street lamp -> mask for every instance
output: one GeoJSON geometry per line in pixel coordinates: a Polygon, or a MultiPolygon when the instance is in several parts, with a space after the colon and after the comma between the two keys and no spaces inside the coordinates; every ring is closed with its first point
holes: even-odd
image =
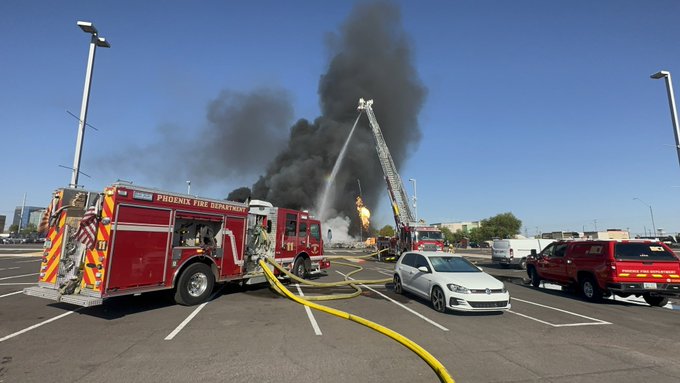
{"type": "Polygon", "coordinates": [[[417,203],[417,196],[416,179],[411,178],[409,181],[412,182],[414,191],[413,202],[414,211],[415,217],[416,222],[418,222],[417,203]]]}
{"type": "Polygon", "coordinates": [[[91,84],[96,47],[110,48],[110,45],[105,38],[98,36],[98,31],[91,22],[77,21],[77,25],[85,32],[91,34],[90,46],[83,95],[82,99],[78,133],[75,152],[70,186],[76,188],[78,185],[78,179],[82,150],[82,146],[84,137],[88,107],[90,88],[91,84]]]}
{"type": "Polygon", "coordinates": [[[190,194],[191,186],[191,181],[189,180],[186,181],[187,185],[187,194],[190,195],[191,193],[190,194]]]}
{"type": "Polygon", "coordinates": [[[675,103],[670,72],[666,71],[660,71],[650,76],[653,79],[658,79],[665,78],[666,87],[668,96],[669,104],[674,131],[676,146],[676,150],[678,157],[680,163],[680,129],[678,125],[678,120],[675,103]]]}
{"type": "Polygon", "coordinates": [[[656,229],[654,220],[653,211],[651,206],[640,199],[636,197],[632,198],[639,201],[645,205],[649,207],[652,222],[653,228],[653,236],[656,236],[656,229]]]}

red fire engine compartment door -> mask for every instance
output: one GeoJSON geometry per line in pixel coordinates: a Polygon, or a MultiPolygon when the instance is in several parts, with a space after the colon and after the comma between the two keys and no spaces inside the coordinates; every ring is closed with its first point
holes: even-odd
{"type": "Polygon", "coordinates": [[[222,231],[222,244],[224,253],[222,259],[221,273],[220,278],[239,276],[242,272],[243,260],[245,244],[244,239],[246,235],[246,221],[245,217],[234,217],[228,216],[222,231]]]}
{"type": "Polygon", "coordinates": [[[116,214],[115,223],[112,224],[113,239],[106,288],[107,293],[164,284],[164,270],[169,252],[169,240],[171,229],[171,209],[166,209],[126,205],[119,205],[116,214]]]}

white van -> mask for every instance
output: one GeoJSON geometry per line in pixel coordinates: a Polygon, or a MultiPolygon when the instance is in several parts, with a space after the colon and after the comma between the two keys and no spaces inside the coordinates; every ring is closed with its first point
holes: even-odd
{"type": "Polygon", "coordinates": [[[499,264],[504,267],[508,267],[510,265],[517,265],[522,269],[526,269],[526,258],[531,254],[531,250],[536,250],[536,253],[540,253],[547,245],[556,241],[552,239],[504,239],[500,240],[494,240],[492,247],[492,263],[499,264]]]}

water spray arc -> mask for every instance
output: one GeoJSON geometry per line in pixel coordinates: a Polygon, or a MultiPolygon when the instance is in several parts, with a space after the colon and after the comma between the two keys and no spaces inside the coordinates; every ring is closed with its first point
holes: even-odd
{"type": "Polygon", "coordinates": [[[328,178],[325,186],[324,191],[318,204],[318,212],[319,218],[323,223],[327,218],[327,207],[331,189],[344,158],[347,150],[348,144],[354,132],[360,117],[361,117],[361,113],[359,113],[349,134],[340,152],[329,177],[328,178]]]}

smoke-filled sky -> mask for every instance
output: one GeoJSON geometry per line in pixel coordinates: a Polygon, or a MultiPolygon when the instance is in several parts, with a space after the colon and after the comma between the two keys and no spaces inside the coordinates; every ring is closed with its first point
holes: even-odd
{"type": "MultiPolygon", "coordinates": [[[[400,12],[395,5],[384,2],[376,2],[357,6],[337,33],[328,37],[328,47],[331,57],[327,71],[320,78],[318,91],[322,114],[312,122],[302,119],[292,127],[288,144],[267,168],[267,173],[253,186],[253,196],[271,201],[276,205],[298,208],[315,208],[320,195],[358,113],[357,106],[359,97],[375,100],[375,113],[395,163],[399,167],[405,160],[409,152],[417,147],[421,134],[417,118],[425,96],[425,90],[419,79],[413,62],[409,38],[403,30],[400,12]]],[[[327,205],[342,216],[356,217],[355,199],[359,192],[359,183],[366,204],[374,208],[380,195],[384,195],[385,183],[376,152],[367,117],[363,117],[348,146],[347,152],[332,187],[333,197],[327,205]]],[[[354,227],[359,221],[353,220],[354,227]]]]}
{"type": "MultiPolygon", "coordinates": [[[[205,121],[198,121],[195,126],[164,125],[159,128],[157,142],[130,146],[118,154],[113,162],[99,161],[111,167],[111,171],[143,171],[158,182],[169,183],[181,174],[187,179],[204,184],[235,176],[257,180],[251,184],[225,192],[223,196],[239,201],[248,196],[269,201],[276,206],[317,211],[320,198],[339,153],[358,114],[357,107],[359,98],[375,99],[374,110],[395,163],[399,167],[417,146],[422,136],[417,119],[425,96],[425,89],[418,77],[413,61],[411,41],[403,29],[399,7],[383,0],[357,5],[340,27],[326,35],[324,39],[329,58],[326,73],[320,73],[317,89],[321,114],[312,121],[300,119],[291,125],[293,113],[290,97],[284,88],[262,88],[240,93],[224,89],[206,107],[205,121]]],[[[327,217],[351,217],[351,232],[358,232],[359,222],[354,203],[361,184],[362,195],[369,209],[374,208],[386,189],[367,117],[362,116],[331,188],[327,217]]]]}
{"type": "MultiPolygon", "coordinates": [[[[75,0],[69,2],[8,0],[0,2],[1,67],[0,86],[0,147],[6,165],[0,190],[0,215],[11,217],[25,194],[27,206],[45,206],[53,189],[69,184],[73,159],[78,121],[66,112],[79,115],[89,37],[76,26],[76,20],[91,20],[112,47],[97,50],[87,122],[99,130],[87,129],[83,150],[81,185],[96,191],[119,179],[176,192],[187,192],[186,180],[191,180],[191,193],[220,199],[239,187],[254,187],[274,199],[311,208],[355,117],[358,97],[375,98],[374,108],[403,180],[417,179],[418,217],[430,222],[472,221],[510,211],[523,221],[523,235],[545,231],[620,228],[639,234],[661,228],[668,232],[680,232],[678,189],[680,173],[664,81],[649,79],[649,75],[663,69],[679,76],[680,50],[673,49],[680,37],[680,3],[674,0],[655,0],[653,6],[636,0],[570,1],[503,0],[439,2],[349,0],[329,2],[260,0],[255,2],[187,1],[142,2],[130,0],[103,2],[75,0]],[[306,182],[296,189],[293,184],[304,167],[306,182]],[[555,187],[565,173],[572,179],[555,187]]],[[[352,209],[360,178],[365,201],[378,227],[394,222],[364,116],[349,147],[347,162],[339,173],[335,207],[342,210],[352,209]]],[[[413,184],[406,183],[407,193],[414,195],[413,184]]]]}

